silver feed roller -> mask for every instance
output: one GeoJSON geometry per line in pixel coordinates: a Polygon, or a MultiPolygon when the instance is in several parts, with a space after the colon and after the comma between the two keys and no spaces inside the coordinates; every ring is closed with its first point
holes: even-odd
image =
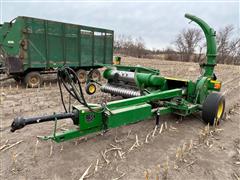
{"type": "Polygon", "coordinates": [[[107,84],[103,86],[102,85],[101,90],[102,92],[109,93],[113,95],[116,95],[128,98],[130,97],[134,97],[141,96],[141,95],[140,91],[129,89],[124,88],[120,86],[107,84]]]}

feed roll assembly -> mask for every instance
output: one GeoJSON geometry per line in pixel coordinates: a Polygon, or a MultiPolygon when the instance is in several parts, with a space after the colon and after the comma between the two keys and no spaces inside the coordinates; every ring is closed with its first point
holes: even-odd
{"type": "MultiPolygon", "coordinates": [[[[192,15],[186,14],[185,17],[193,21],[199,25],[203,31],[205,35],[207,43],[207,59],[206,63],[199,65],[202,70],[202,74],[198,77],[196,81],[161,76],[160,71],[155,69],[138,66],[109,65],[105,64],[105,70],[102,75],[108,82],[100,87],[101,91],[116,96],[122,96],[122,99],[110,102],[99,104],[90,104],[86,102],[80,82],[76,74],[71,68],[63,67],[58,70],[58,83],[65,112],[53,115],[29,118],[25,118],[19,117],[15,118],[11,126],[11,132],[20,129],[27,125],[49,121],[55,121],[54,134],[41,137],[46,140],[51,139],[57,142],[61,142],[93,133],[133,123],[152,118],[156,118],[156,125],[159,125],[160,116],[172,113],[182,116],[187,116],[193,113],[201,112],[203,120],[211,125],[218,125],[224,113],[225,101],[224,97],[219,92],[221,88],[221,82],[217,80],[214,70],[216,63],[216,48],[215,31],[205,22],[201,19],[192,15]],[[74,129],[61,132],[56,132],[56,128],[57,120],[71,118],[77,127],[74,129]],[[72,109],[69,113],[63,100],[62,91],[63,86],[67,90],[70,95],[78,101],[80,105],[72,106],[72,109]]],[[[95,82],[90,80],[86,87],[87,94],[93,94],[96,90],[95,82]]]]}

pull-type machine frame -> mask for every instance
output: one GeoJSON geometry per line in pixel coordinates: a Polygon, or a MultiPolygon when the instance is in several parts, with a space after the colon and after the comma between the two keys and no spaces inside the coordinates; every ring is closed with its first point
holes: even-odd
{"type": "MultiPolygon", "coordinates": [[[[214,67],[216,64],[216,48],[215,31],[205,22],[201,19],[192,15],[186,14],[185,17],[197,23],[203,31],[205,35],[207,43],[207,59],[206,63],[200,65],[203,73],[196,81],[165,77],[161,76],[159,70],[152,69],[138,66],[136,67],[117,65],[105,65],[106,69],[103,73],[103,77],[108,80],[107,84],[101,86],[101,91],[115,95],[124,97],[123,99],[115,101],[99,104],[88,104],[84,98],[81,86],[75,73],[69,68],[61,68],[58,73],[59,85],[63,84],[69,93],[81,103],[81,105],[72,106],[71,112],[67,112],[45,116],[29,118],[16,117],[11,126],[13,131],[22,128],[26,125],[48,121],[55,121],[55,130],[57,121],[62,119],[71,118],[77,127],[76,129],[56,133],[56,131],[50,136],[44,136],[43,139],[51,139],[57,142],[61,142],[93,133],[125,125],[152,118],[156,118],[156,123],[158,126],[160,115],[164,115],[172,113],[182,116],[186,116],[198,112],[202,112],[202,119],[211,125],[218,124],[224,113],[225,101],[224,97],[218,93],[213,93],[213,91],[220,91],[222,82],[218,81],[214,73],[214,67]]],[[[95,83],[91,82],[86,86],[87,94],[93,94],[96,89],[95,83]]]]}

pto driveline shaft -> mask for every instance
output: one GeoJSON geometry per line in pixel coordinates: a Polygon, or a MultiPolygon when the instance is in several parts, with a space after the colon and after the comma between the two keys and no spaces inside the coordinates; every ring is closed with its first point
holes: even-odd
{"type": "Polygon", "coordinates": [[[15,132],[14,131],[22,128],[27,125],[32,124],[45,122],[50,121],[60,120],[68,118],[70,118],[74,119],[76,115],[76,113],[72,112],[70,113],[62,113],[50,115],[45,116],[41,116],[28,118],[19,117],[15,118],[11,125],[11,132],[15,132]]]}

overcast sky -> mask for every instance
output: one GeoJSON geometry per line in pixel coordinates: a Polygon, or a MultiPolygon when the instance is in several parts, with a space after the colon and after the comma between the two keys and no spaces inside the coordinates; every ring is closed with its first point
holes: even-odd
{"type": "Polygon", "coordinates": [[[9,21],[18,16],[29,16],[65,22],[99,27],[111,29],[115,31],[115,34],[121,34],[130,35],[133,37],[142,37],[144,40],[148,48],[154,48],[161,49],[166,47],[173,41],[175,36],[184,28],[197,27],[195,23],[188,24],[188,20],[184,18],[184,13],[190,13],[199,16],[209,23],[216,30],[227,25],[233,24],[236,29],[234,33],[240,35],[239,30],[239,12],[240,6],[239,0],[234,1],[216,2],[218,1],[206,2],[195,1],[189,2],[185,1],[185,2],[138,2],[121,2],[121,0],[113,2],[114,0],[107,2],[107,0],[100,2],[95,1],[90,3],[88,2],[73,2],[75,1],[61,3],[55,2],[38,1],[32,2],[31,0],[18,2],[11,0],[2,0],[1,5],[1,21],[9,21]]]}

